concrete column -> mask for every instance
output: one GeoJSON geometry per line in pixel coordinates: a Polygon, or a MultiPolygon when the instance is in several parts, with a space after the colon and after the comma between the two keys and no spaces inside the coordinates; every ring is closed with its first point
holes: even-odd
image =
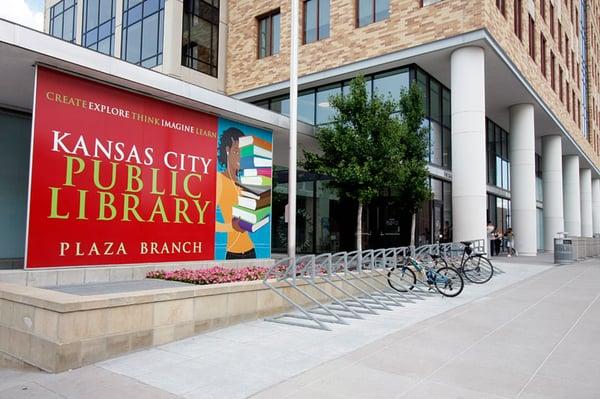
{"type": "Polygon", "coordinates": [[[592,187],[591,170],[586,168],[580,170],[580,191],[581,213],[581,235],[584,237],[593,237],[592,206],[592,187]]]}
{"type": "Polygon", "coordinates": [[[557,232],[565,232],[563,210],[562,142],[560,135],[554,135],[550,136],[544,136],[542,140],[542,170],[544,206],[543,210],[544,218],[544,249],[553,253],[554,245],[553,239],[557,236],[557,232]]]}
{"type": "Polygon", "coordinates": [[[451,56],[451,82],[452,146],[452,171],[453,177],[452,198],[453,236],[455,241],[465,240],[482,239],[486,238],[486,204],[486,158],[485,135],[485,77],[484,50],[479,47],[463,47],[454,51],[451,56]]]}
{"type": "Polygon", "coordinates": [[[537,250],[535,172],[535,138],[534,107],[530,104],[521,104],[510,107],[510,137],[509,144],[511,191],[512,226],[515,236],[515,248],[520,256],[536,256],[537,250]]]}
{"type": "Polygon", "coordinates": [[[593,234],[600,234],[600,179],[594,178],[592,181],[592,208],[593,230],[593,234]]]}
{"type": "Polygon", "coordinates": [[[165,0],[164,28],[163,55],[163,62],[162,66],[155,68],[163,73],[172,76],[181,77],[182,41],[183,17],[183,5],[182,1],[176,0],[165,0]]]}
{"type": "Polygon", "coordinates": [[[580,191],[579,164],[579,159],[577,155],[571,155],[563,157],[563,190],[564,212],[565,231],[573,236],[581,236],[581,214],[580,191]]]}

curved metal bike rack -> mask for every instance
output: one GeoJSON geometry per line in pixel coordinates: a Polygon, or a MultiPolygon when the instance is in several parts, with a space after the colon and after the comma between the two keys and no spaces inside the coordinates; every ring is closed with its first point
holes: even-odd
{"type": "MultiPolygon", "coordinates": [[[[377,315],[381,311],[388,311],[435,295],[424,282],[418,279],[416,287],[406,292],[398,292],[390,287],[387,280],[388,271],[397,265],[409,254],[420,260],[425,260],[432,255],[452,257],[462,253],[465,245],[458,243],[423,245],[417,248],[404,247],[298,256],[277,261],[266,273],[263,283],[279,296],[291,307],[292,311],[264,319],[267,321],[324,330],[331,330],[328,324],[348,324],[348,319],[364,319],[363,315],[377,315]]],[[[479,251],[483,251],[485,240],[473,240],[473,247],[479,251]]]]}

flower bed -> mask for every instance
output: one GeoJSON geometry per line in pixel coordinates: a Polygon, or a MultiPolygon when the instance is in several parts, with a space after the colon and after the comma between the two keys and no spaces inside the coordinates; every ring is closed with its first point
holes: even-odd
{"type": "Polygon", "coordinates": [[[207,269],[201,269],[197,270],[183,269],[172,271],[167,271],[161,270],[149,272],[146,276],[147,278],[162,279],[202,285],[235,282],[260,280],[264,278],[268,268],[264,267],[248,267],[237,269],[217,266],[207,269]]]}

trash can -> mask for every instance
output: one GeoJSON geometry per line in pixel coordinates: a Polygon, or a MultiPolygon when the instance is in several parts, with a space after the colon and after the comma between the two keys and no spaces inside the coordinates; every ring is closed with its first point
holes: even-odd
{"type": "Polygon", "coordinates": [[[575,252],[574,243],[572,238],[554,238],[554,264],[567,264],[575,262],[577,259],[577,255],[575,252]]]}

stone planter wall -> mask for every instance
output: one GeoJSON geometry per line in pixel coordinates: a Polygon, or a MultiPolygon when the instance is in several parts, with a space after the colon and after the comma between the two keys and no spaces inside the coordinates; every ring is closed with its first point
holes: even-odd
{"type": "MultiPolygon", "coordinates": [[[[0,351],[49,372],[59,372],[79,367],[140,349],[163,344],[195,335],[202,332],[223,327],[244,321],[281,313],[289,308],[287,303],[260,281],[201,286],[194,286],[95,296],[80,296],[8,283],[0,283],[0,351]]],[[[288,287],[283,290],[298,303],[306,303],[307,299],[288,287]]],[[[326,284],[320,283],[323,290],[341,298],[341,292],[326,284]]],[[[323,294],[309,287],[311,296],[321,299],[325,299],[323,294]]],[[[343,288],[350,292],[355,291],[345,283],[343,288]]]]}
{"type": "Polygon", "coordinates": [[[76,267],[35,270],[0,270],[0,283],[4,282],[37,287],[48,287],[94,283],[101,283],[144,279],[148,272],[156,270],[165,270],[170,271],[184,268],[191,269],[205,269],[219,265],[224,267],[239,268],[250,266],[271,267],[275,261],[271,259],[249,259],[247,260],[238,260],[183,262],[168,264],[148,264],[126,265],[99,267],[76,267]]]}

